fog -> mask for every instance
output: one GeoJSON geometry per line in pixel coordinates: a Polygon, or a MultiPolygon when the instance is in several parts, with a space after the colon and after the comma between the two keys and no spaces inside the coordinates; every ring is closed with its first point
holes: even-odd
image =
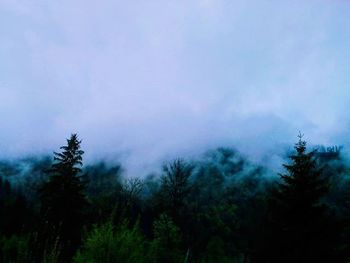
{"type": "Polygon", "coordinates": [[[180,156],[189,157],[219,146],[233,146],[254,160],[275,164],[287,145],[292,145],[299,131],[305,132],[305,138],[312,144],[349,144],[349,121],[348,106],[350,99],[348,88],[350,52],[350,2],[343,0],[294,1],[234,0],[160,1],[35,1],[1,0],[0,5],[0,118],[1,122],[0,141],[0,156],[8,157],[47,153],[57,149],[72,132],[77,132],[82,139],[87,160],[101,158],[122,160],[131,172],[142,170],[164,160],[180,156]]]}

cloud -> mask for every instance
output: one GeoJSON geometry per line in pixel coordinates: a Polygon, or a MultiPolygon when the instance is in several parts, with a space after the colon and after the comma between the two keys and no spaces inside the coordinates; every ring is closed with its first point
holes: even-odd
{"type": "Polygon", "coordinates": [[[88,158],[122,155],[128,166],[144,167],[165,158],[192,154],[221,144],[236,145],[251,156],[259,156],[280,144],[293,142],[298,131],[302,130],[313,143],[345,143],[348,139],[349,117],[347,107],[350,98],[348,90],[350,29],[348,20],[350,5],[345,1],[223,1],[99,1],[62,1],[56,2],[6,1],[0,3],[0,32],[2,39],[0,46],[0,118],[1,122],[0,149],[2,155],[13,155],[50,151],[57,148],[71,132],[78,132],[83,139],[88,158]]]}

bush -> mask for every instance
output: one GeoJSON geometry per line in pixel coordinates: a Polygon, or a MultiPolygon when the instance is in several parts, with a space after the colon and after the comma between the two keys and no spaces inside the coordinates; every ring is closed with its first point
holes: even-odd
{"type": "Polygon", "coordinates": [[[146,262],[146,256],[145,241],[143,236],[139,230],[138,223],[133,228],[129,229],[125,221],[120,227],[116,228],[109,222],[99,226],[95,226],[87,236],[83,242],[83,248],[78,252],[73,261],[76,263],[113,263],[117,262],[134,263],[132,262],[139,263],[146,262]]]}
{"type": "Polygon", "coordinates": [[[14,235],[8,238],[4,237],[0,238],[0,262],[6,262],[21,263],[32,262],[31,259],[31,255],[29,247],[29,238],[25,236],[18,236],[14,235]]]}
{"type": "Polygon", "coordinates": [[[151,246],[151,251],[153,262],[167,262],[169,263],[184,262],[185,256],[181,248],[181,240],[180,231],[178,227],[176,226],[171,218],[165,214],[162,214],[158,220],[154,224],[154,239],[151,246]]]}

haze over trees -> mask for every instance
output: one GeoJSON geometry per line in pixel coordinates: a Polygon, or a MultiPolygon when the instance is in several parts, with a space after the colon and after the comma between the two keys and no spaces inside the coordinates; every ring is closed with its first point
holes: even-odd
{"type": "Polygon", "coordinates": [[[308,149],[307,144],[300,134],[293,150],[283,167],[283,172],[278,175],[271,174],[267,168],[250,162],[236,151],[228,148],[220,148],[210,152],[203,158],[196,161],[177,159],[164,164],[161,174],[126,178],[121,164],[98,162],[94,164],[84,165],[82,143],[76,134],[72,134],[58,152],[54,152],[53,159],[44,157],[0,162],[0,262],[53,262],[97,263],[114,262],[219,262],[248,263],[306,262],[343,263],[350,261],[349,248],[350,240],[349,223],[350,208],[349,204],[350,188],[349,165],[342,157],[340,149],[308,149]],[[25,172],[18,167],[26,167],[25,172]]]}

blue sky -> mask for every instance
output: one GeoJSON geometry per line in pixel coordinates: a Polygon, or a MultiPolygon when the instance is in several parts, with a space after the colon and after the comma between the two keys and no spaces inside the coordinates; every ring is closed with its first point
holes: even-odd
{"type": "Polygon", "coordinates": [[[0,0],[0,118],[1,122],[0,151],[3,156],[47,152],[57,149],[71,132],[78,132],[83,139],[87,156],[109,157],[121,154],[127,164],[143,167],[165,158],[190,155],[218,145],[235,145],[248,155],[260,158],[266,153],[274,152],[280,145],[293,143],[300,129],[313,144],[349,144],[349,135],[350,19],[350,2],[345,0],[319,0],[315,1],[213,0],[106,1],[68,0],[60,1],[0,0]]]}

